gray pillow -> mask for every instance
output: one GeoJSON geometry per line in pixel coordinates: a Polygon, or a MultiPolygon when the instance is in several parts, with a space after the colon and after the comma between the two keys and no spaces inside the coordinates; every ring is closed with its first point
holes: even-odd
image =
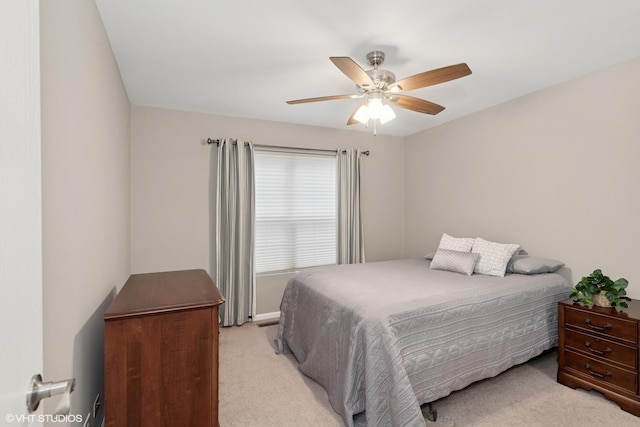
{"type": "Polygon", "coordinates": [[[506,271],[507,273],[528,274],[552,273],[564,266],[564,263],[556,260],[525,255],[514,255],[510,260],[507,266],[506,271]]]}
{"type": "Polygon", "coordinates": [[[434,256],[430,266],[431,269],[442,270],[465,274],[469,276],[473,274],[474,268],[479,258],[479,254],[473,253],[442,249],[438,249],[434,256]]]}
{"type": "Polygon", "coordinates": [[[434,257],[436,252],[431,252],[427,254],[426,253],[425,258],[427,260],[432,260],[434,257]]]}

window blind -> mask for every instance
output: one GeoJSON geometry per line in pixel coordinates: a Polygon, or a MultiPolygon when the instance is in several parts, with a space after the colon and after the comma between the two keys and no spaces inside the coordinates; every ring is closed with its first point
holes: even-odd
{"type": "Polygon", "coordinates": [[[337,210],[336,205],[336,171],[337,161],[334,156],[260,151],[255,152],[255,268],[257,273],[294,270],[306,267],[336,263],[337,210]]]}

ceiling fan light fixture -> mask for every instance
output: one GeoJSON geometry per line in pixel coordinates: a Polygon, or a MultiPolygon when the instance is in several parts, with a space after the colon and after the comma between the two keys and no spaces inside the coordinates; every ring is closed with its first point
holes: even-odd
{"type": "Polygon", "coordinates": [[[396,118],[396,116],[393,110],[388,104],[384,104],[381,111],[379,119],[381,124],[387,123],[387,122],[396,118]]]}
{"type": "Polygon", "coordinates": [[[381,125],[397,117],[391,107],[386,103],[382,94],[374,93],[368,96],[366,100],[356,111],[353,116],[353,119],[367,126],[370,119],[374,121],[379,120],[381,125]]]}
{"type": "Polygon", "coordinates": [[[365,125],[368,124],[369,118],[369,114],[368,109],[366,104],[362,104],[357,110],[354,115],[353,118],[359,122],[365,125]]]}
{"type": "Polygon", "coordinates": [[[367,104],[368,114],[370,118],[374,120],[379,119],[382,113],[383,107],[382,100],[378,97],[370,97],[367,104]]]}

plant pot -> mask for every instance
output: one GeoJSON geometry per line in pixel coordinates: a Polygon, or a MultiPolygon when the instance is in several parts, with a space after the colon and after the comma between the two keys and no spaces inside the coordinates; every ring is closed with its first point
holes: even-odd
{"type": "Polygon", "coordinates": [[[602,293],[598,293],[600,294],[593,295],[592,299],[593,303],[595,306],[604,307],[611,307],[611,301],[602,293]]]}

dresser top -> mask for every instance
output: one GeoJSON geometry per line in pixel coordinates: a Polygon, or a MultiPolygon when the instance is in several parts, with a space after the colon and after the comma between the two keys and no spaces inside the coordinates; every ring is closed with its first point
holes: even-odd
{"type": "Polygon", "coordinates": [[[622,308],[618,310],[614,308],[596,307],[598,306],[589,307],[576,303],[569,299],[559,302],[564,305],[573,306],[580,309],[592,311],[601,314],[608,315],[631,320],[640,320],[640,300],[635,300],[627,301],[628,308],[622,308]]]}
{"type": "Polygon", "coordinates": [[[105,320],[171,311],[192,309],[220,305],[224,301],[213,281],[204,269],[138,274],[131,275],[103,316],[105,320]]]}

